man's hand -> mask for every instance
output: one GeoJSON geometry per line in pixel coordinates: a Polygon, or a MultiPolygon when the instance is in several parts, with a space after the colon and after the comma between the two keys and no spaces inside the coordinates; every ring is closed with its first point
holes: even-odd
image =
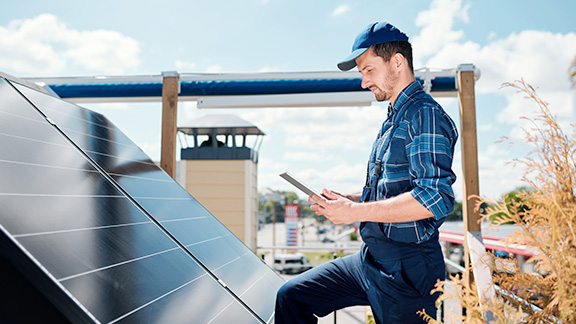
{"type": "Polygon", "coordinates": [[[322,196],[324,197],[310,196],[307,201],[314,203],[310,208],[318,215],[323,215],[333,223],[336,224],[351,224],[356,221],[353,215],[354,205],[357,203],[339,193],[326,189],[322,189],[322,196]]]}
{"type": "Polygon", "coordinates": [[[344,195],[323,188],[322,197],[314,196],[309,196],[308,201],[314,203],[310,208],[318,215],[323,215],[334,224],[351,224],[355,222],[377,222],[392,223],[416,221],[422,219],[435,217],[434,215],[415,199],[410,192],[406,192],[397,196],[391,198],[375,201],[359,203],[360,195],[344,195]]]}

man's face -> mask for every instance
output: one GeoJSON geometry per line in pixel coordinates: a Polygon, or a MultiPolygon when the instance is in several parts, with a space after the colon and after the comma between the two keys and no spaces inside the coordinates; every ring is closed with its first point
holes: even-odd
{"type": "Polygon", "coordinates": [[[392,96],[394,88],[397,82],[397,78],[394,74],[391,67],[391,62],[385,62],[383,58],[374,54],[373,49],[371,48],[356,59],[358,69],[362,75],[362,88],[368,88],[373,92],[377,101],[384,101],[389,100],[392,96]]]}

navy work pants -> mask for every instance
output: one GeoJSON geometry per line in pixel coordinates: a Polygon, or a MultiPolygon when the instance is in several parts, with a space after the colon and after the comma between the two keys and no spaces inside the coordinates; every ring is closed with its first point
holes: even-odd
{"type": "Polygon", "coordinates": [[[317,316],[322,317],[338,309],[358,305],[370,305],[377,324],[392,323],[425,323],[422,317],[416,313],[423,310],[435,319],[436,313],[435,302],[439,294],[429,294],[438,279],[443,280],[445,268],[442,257],[418,254],[397,260],[375,261],[365,249],[363,252],[330,261],[314,268],[285,283],[277,292],[275,324],[317,323],[317,316]]]}

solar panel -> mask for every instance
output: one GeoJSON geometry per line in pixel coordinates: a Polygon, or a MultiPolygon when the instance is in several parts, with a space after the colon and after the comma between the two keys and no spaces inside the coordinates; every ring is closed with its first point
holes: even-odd
{"type": "Polygon", "coordinates": [[[180,186],[158,167],[116,127],[102,115],[18,84],[13,84],[30,102],[19,96],[3,78],[0,84],[0,141],[4,149],[0,153],[0,202],[4,208],[0,215],[2,251],[11,250],[10,259],[17,263],[30,280],[41,286],[42,290],[67,317],[74,321],[106,323],[126,322],[199,323],[258,323],[272,321],[275,293],[283,281],[180,186]]]}

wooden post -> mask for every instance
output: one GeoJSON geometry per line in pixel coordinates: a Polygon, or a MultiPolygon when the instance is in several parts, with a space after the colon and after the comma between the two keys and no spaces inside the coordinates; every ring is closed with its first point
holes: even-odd
{"type": "Polygon", "coordinates": [[[173,178],[175,179],[176,175],[176,147],[177,125],[177,107],[179,88],[179,77],[177,72],[163,72],[162,99],[162,119],[161,154],[161,168],[173,178]]]}
{"type": "MultiPolygon", "coordinates": [[[[478,154],[477,143],[475,100],[475,86],[474,65],[460,65],[457,74],[459,104],[460,106],[460,133],[462,157],[463,181],[463,209],[464,237],[466,237],[468,232],[476,232],[481,233],[480,214],[478,210],[475,210],[475,197],[479,196],[478,154]]],[[[465,263],[466,269],[470,269],[470,252],[467,240],[465,240],[465,263]]]]}

